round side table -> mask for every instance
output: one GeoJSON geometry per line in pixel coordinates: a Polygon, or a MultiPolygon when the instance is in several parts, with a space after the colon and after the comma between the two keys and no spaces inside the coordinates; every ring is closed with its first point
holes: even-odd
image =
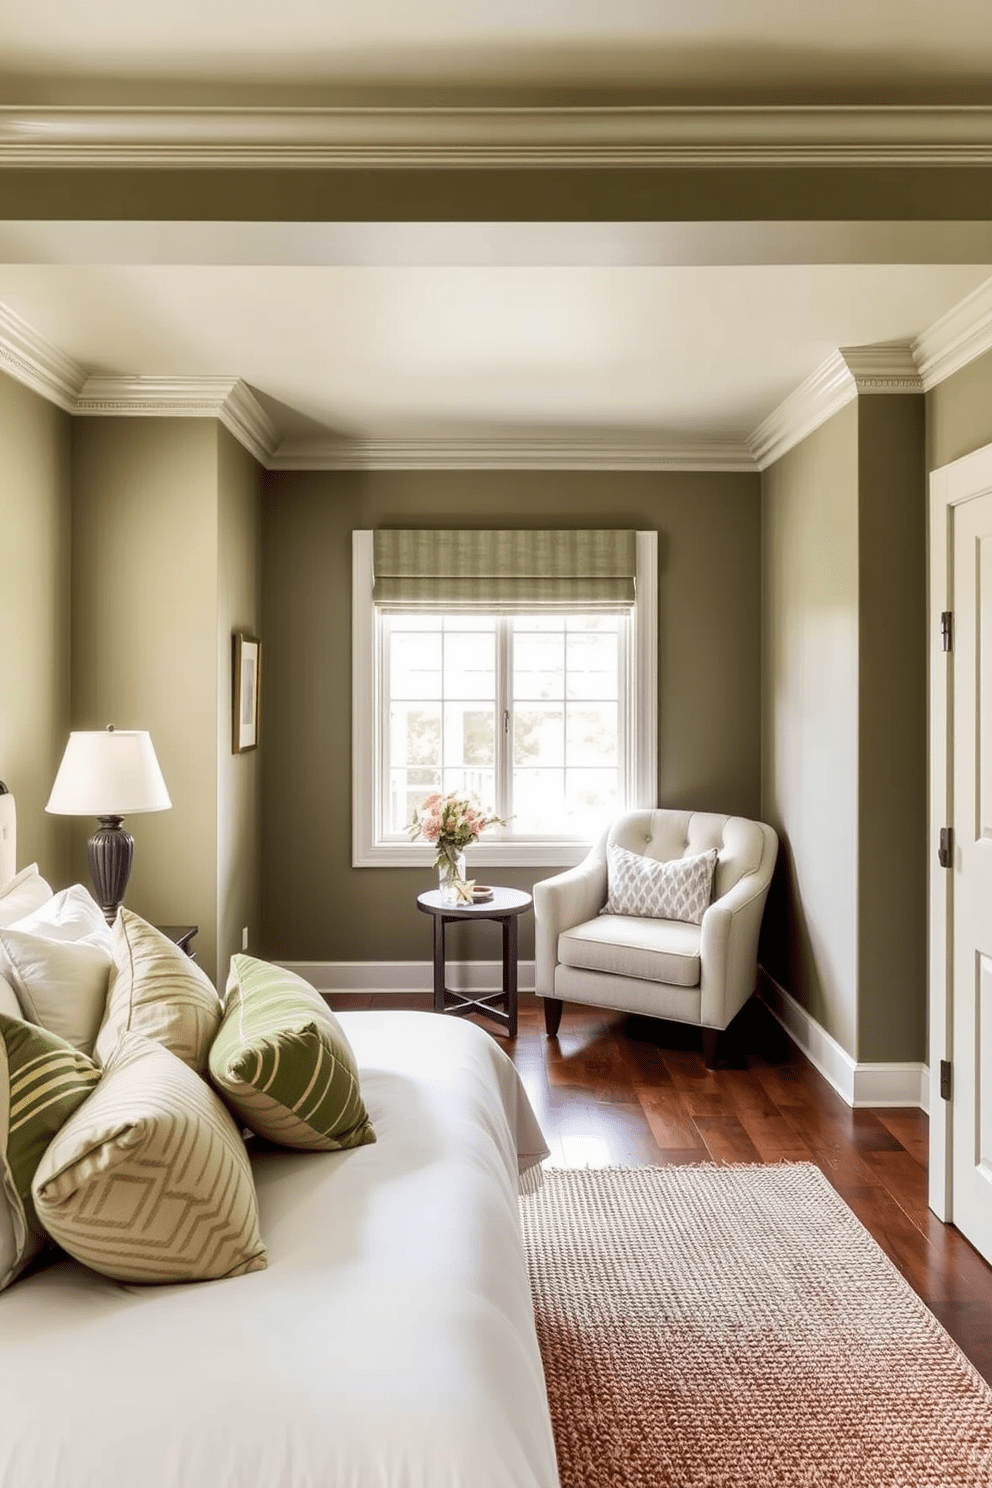
{"type": "Polygon", "coordinates": [[[433,917],[433,962],[434,1010],[461,1016],[476,1012],[506,1027],[511,1039],[517,1034],[518,917],[532,906],[532,896],[524,891],[502,887],[494,887],[492,900],[470,905],[454,905],[442,900],[438,890],[426,891],[417,897],[418,910],[433,917]],[[498,921],[502,927],[502,991],[473,998],[445,986],[445,928],[449,923],[474,919],[498,921]]]}

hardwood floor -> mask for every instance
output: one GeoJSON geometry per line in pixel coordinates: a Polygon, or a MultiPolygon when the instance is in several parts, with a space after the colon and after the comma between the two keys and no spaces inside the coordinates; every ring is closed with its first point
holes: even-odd
{"type": "MultiPolygon", "coordinates": [[[[729,1032],[719,1069],[706,1070],[697,1029],[567,1004],[557,1039],[546,1039],[542,1006],[534,997],[521,999],[518,1037],[510,1041],[493,1025],[487,1025],[516,1064],[557,1165],[632,1165],[677,1163],[810,1161],[816,1163],[984,1377],[992,1384],[992,1270],[954,1228],[940,1223],[927,1206],[928,1120],[922,1111],[910,1109],[850,1109],[799,1052],[759,1002],[753,999],[729,1032]]],[[[384,998],[341,994],[330,999],[336,1008],[430,1006],[429,997],[384,998]]]]}

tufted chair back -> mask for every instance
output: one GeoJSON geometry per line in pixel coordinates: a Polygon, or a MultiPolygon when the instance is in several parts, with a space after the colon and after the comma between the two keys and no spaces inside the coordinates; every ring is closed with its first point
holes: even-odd
{"type": "Polygon", "coordinates": [[[661,861],[697,855],[716,847],[718,853],[713,894],[714,900],[721,898],[746,874],[759,868],[765,849],[765,835],[760,823],[746,818],[709,813],[654,808],[635,810],[617,818],[605,834],[600,844],[604,862],[608,845],[616,844],[630,851],[661,861]]]}

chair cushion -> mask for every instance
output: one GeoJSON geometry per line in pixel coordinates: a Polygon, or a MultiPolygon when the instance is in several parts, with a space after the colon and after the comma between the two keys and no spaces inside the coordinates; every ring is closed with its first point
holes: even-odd
{"type": "Polygon", "coordinates": [[[558,960],[565,965],[687,987],[699,986],[701,977],[700,948],[700,926],[683,922],[614,915],[602,915],[560,934],[558,945],[558,960]]]}
{"type": "Polygon", "coordinates": [[[717,860],[716,848],[702,854],[662,861],[629,851],[612,843],[608,849],[608,902],[600,914],[659,918],[699,924],[711,901],[713,876],[717,860]]]}

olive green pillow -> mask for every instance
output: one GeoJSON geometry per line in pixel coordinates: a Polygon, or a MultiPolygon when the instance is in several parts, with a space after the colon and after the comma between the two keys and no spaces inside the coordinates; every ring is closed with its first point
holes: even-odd
{"type": "Polygon", "coordinates": [[[36,1213],[31,1194],[33,1177],[52,1139],[99,1083],[101,1072],[92,1060],[60,1037],[40,1026],[0,1014],[0,1210],[0,1289],[8,1285],[45,1246],[48,1236],[36,1213]]]}
{"type": "Polygon", "coordinates": [[[222,1023],[209,1052],[209,1077],[234,1113],[255,1133],[277,1144],[300,1149],[329,1150],[353,1147],[376,1140],[360,1090],[356,1060],[343,1030],[320,994],[294,973],[245,955],[234,955],[232,959],[222,1023]]]}

